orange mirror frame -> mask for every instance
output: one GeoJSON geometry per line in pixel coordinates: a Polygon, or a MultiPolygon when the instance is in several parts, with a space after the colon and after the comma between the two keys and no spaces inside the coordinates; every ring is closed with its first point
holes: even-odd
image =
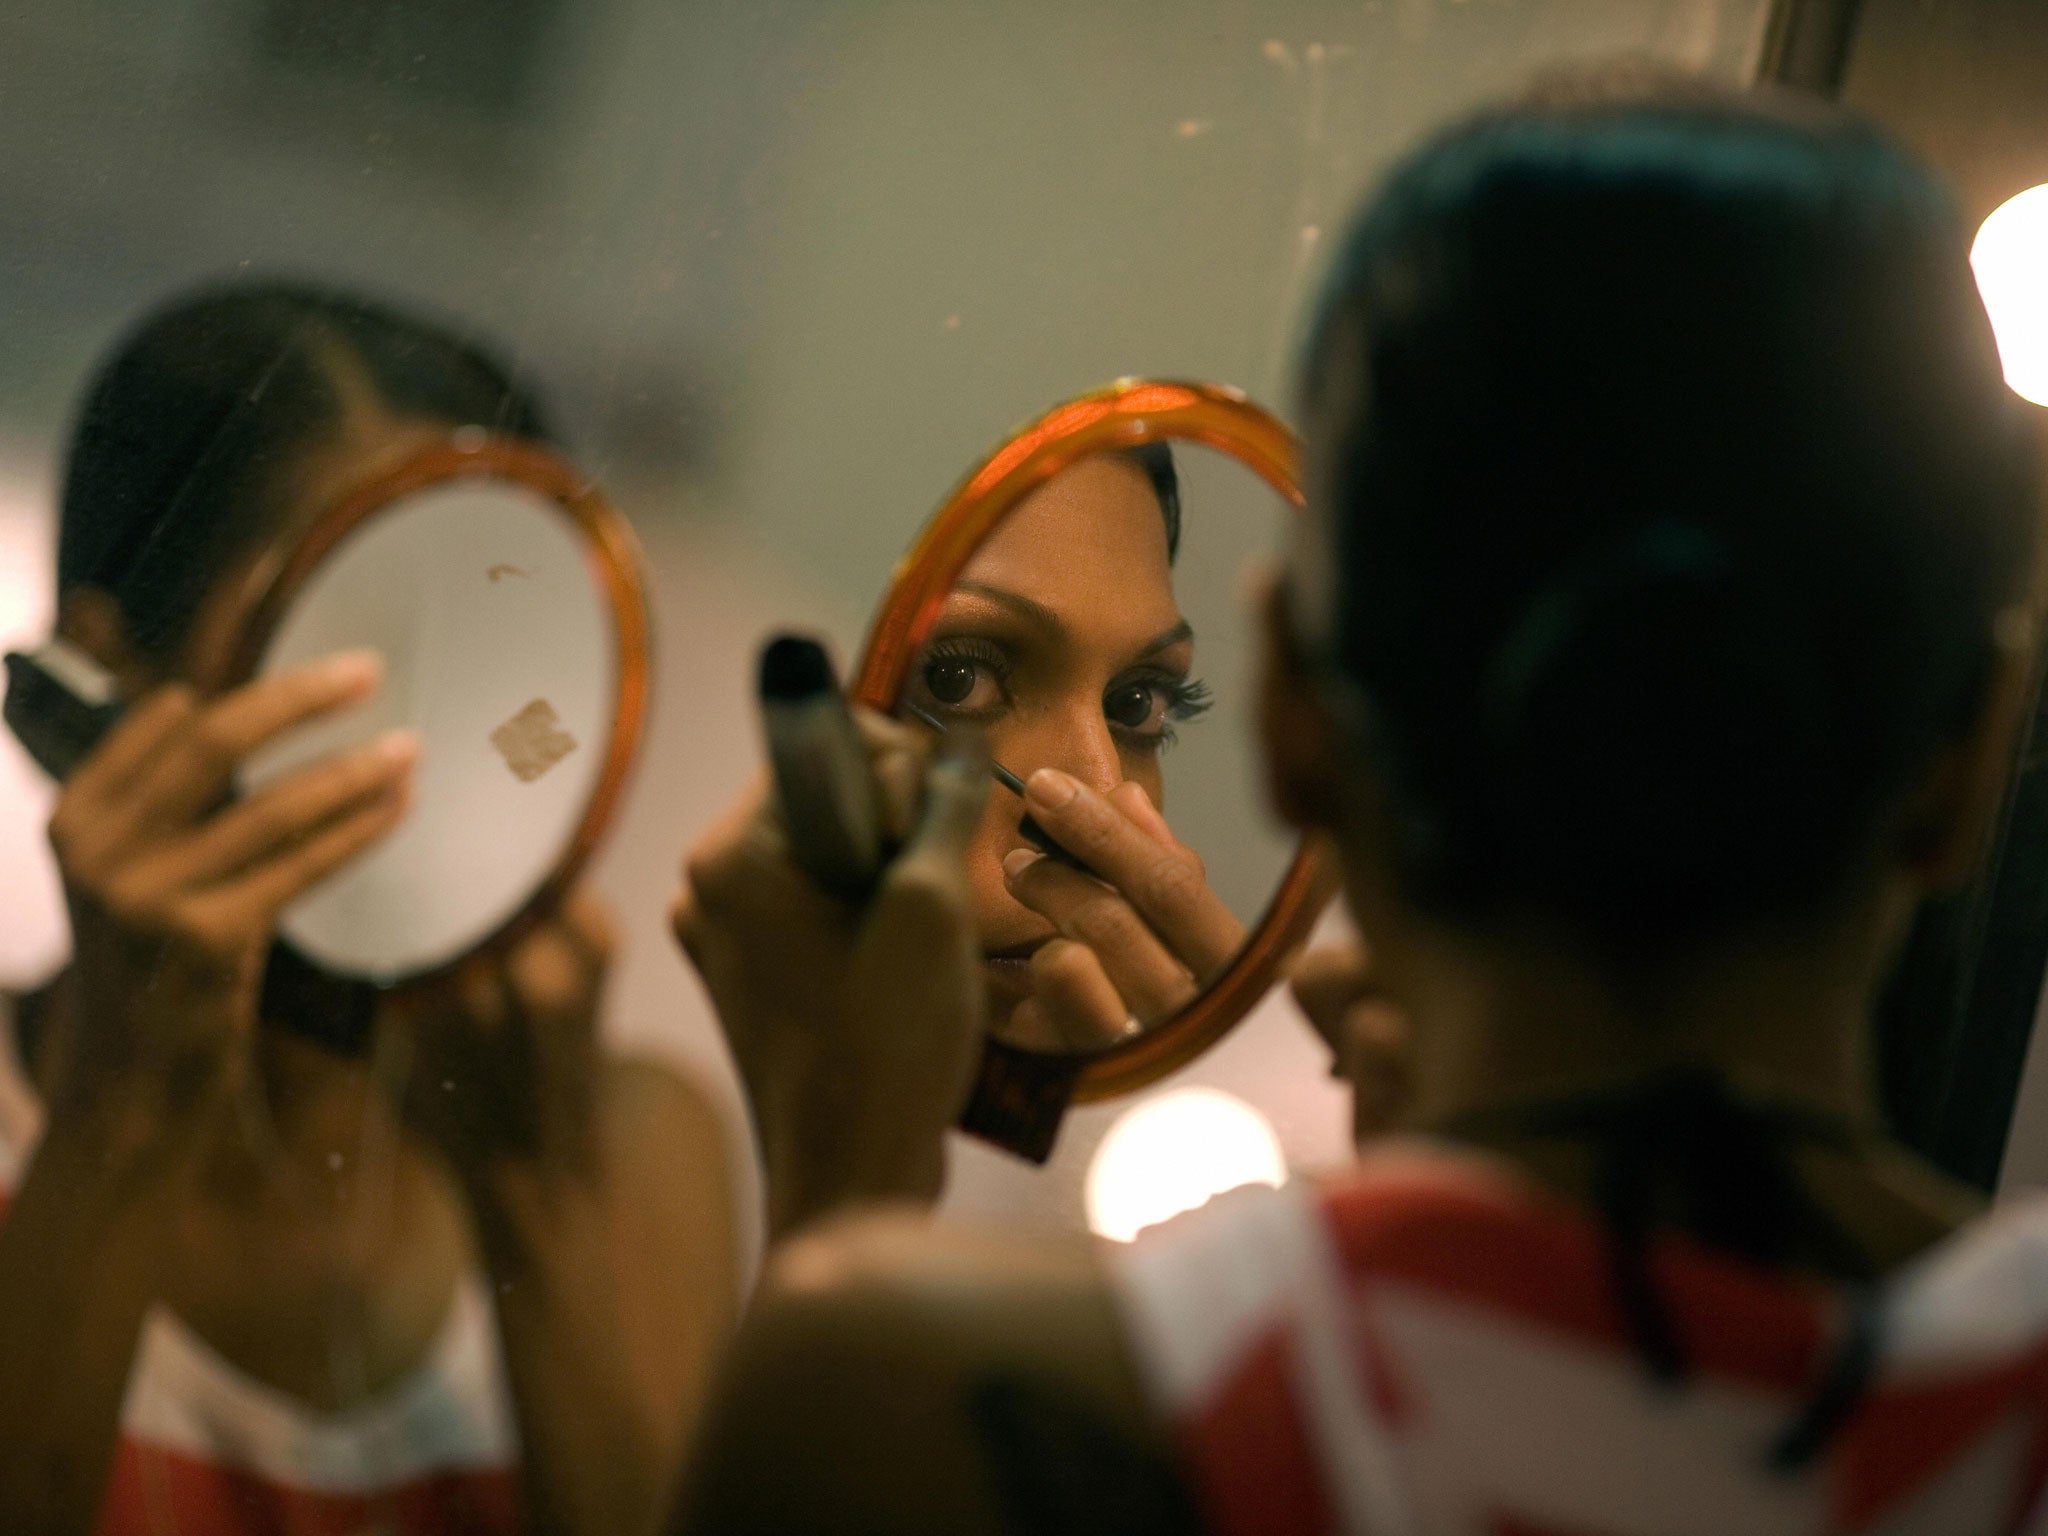
{"type": "MultiPolygon", "coordinates": [[[[1296,474],[1298,443],[1285,424],[1235,390],[1212,384],[1125,379],[1055,407],[1011,437],[952,491],[901,562],[871,630],[851,691],[857,703],[892,714],[911,668],[963,568],[1004,517],[1034,489],[1084,457],[1161,440],[1188,440],[1225,453],[1247,466],[1298,511],[1304,503],[1296,474]]],[[[1242,1019],[1273,984],[1289,954],[1300,945],[1337,886],[1334,865],[1319,844],[1302,842],[1267,908],[1230,964],[1181,1011],[1131,1040],[1091,1054],[1041,1054],[989,1038],[961,1128],[1036,1162],[1048,1156],[1067,1105],[1106,1099],[1145,1087],[1192,1061],[1242,1019]]]]}
{"type": "Polygon", "coordinates": [[[526,441],[459,432],[350,492],[319,517],[302,539],[254,568],[235,601],[242,615],[222,686],[231,687],[251,679],[287,610],[322,562],[357,529],[396,500],[436,484],[469,477],[506,480],[546,497],[577,527],[592,580],[605,595],[612,615],[616,689],[602,770],[579,823],[548,876],[510,918],[469,952],[433,969],[381,986],[320,972],[282,944],[273,947],[265,997],[288,996],[304,1016],[334,1015],[332,1044],[343,1050],[357,1049],[380,999],[429,987],[483,956],[505,952],[559,903],[586,866],[618,808],[644,733],[650,693],[651,624],[639,544],[626,520],[581,471],[559,455],[526,441]]]}

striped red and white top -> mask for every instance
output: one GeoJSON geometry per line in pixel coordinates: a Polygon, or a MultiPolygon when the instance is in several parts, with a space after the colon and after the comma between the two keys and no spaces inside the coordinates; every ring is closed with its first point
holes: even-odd
{"type": "Polygon", "coordinates": [[[1775,1276],[1675,1237],[1653,1242],[1648,1262],[1691,1370],[1683,1386],[1663,1385],[1644,1368],[1615,1301],[1610,1249],[1595,1220],[1480,1156],[1418,1143],[1382,1151],[1323,1186],[1239,1190],[1145,1235],[1111,1262],[1133,1354],[1156,1404],[1175,1428],[1206,1517],[1221,1534],[1369,1533],[1373,1536],[1930,1536],[2048,1531],[2048,1201],[2010,1207],[1960,1233],[1895,1276],[1876,1300],[1878,1355],[1863,1391],[1815,1456],[1787,1471],[1770,1454],[1839,1361],[1852,1307],[1845,1291],[1775,1276]]]}
{"type": "MultiPolygon", "coordinates": [[[[163,1307],[152,1308],[145,1322],[121,1411],[121,1428],[97,1536],[510,1536],[524,1529],[515,1424],[488,1292],[473,1278],[459,1288],[436,1343],[422,1363],[397,1384],[345,1413],[319,1414],[239,1371],[163,1307]]],[[[36,1110],[15,1066],[4,1005],[0,1005],[0,1220],[36,1137],[36,1110]]]]}

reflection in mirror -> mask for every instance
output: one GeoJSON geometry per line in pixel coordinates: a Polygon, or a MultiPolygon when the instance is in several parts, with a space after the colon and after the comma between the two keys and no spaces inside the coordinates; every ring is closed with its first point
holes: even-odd
{"type": "Polygon", "coordinates": [[[524,483],[494,475],[441,481],[389,502],[353,531],[311,571],[265,647],[258,675],[268,677],[332,654],[369,648],[385,659],[384,685],[373,699],[344,716],[313,724],[254,758],[242,779],[249,792],[391,728],[415,731],[421,743],[412,810],[393,834],[288,910],[279,931],[304,957],[326,970],[385,984],[445,966],[499,932],[555,874],[576,842],[608,767],[626,669],[644,668],[643,655],[622,656],[616,634],[643,628],[637,613],[620,619],[610,589],[593,582],[590,537],[551,497],[524,483]]]}
{"type": "MultiPolygon", "coordinates": [[[[0,373],[0,639],[33,645],[56,621],[49,568],[69,427],[93,358],[145,303],[224,273],[302,272],[449,315],[456,337],[491,336],[550,379],[557,419],[639,522],[667,601],[657,740],[595,879],[609,894],[624,935],[605,995],[606,1038],[691,1064],[716,1083],[736,1155],[748,1144],[725,1052],[698,993],[678,985],[662,917],[679,846],[751,767],[752,703],[731,685],[762,630],[797,613],[851,642],[905,530],[873,509],[920,506],[1000,422],[1132,361],[1273,390],[1285,371],[1289,319],[1323,254],[1317,238],[1386,155],[1421,126],[1555,58],[1629,48],[1736,75],[1753,60],[1765,0],[1185,1],[1165,27],[1157,6],[677,5],[661,0],[411,0],[29,0],[0,10],[0,192],[17,215],[0,232],[10,333],[0,373]]],[[[305,1522],[417,1532],[520,1528],[511,1435],[497,1397],[433,1398],[425,1425],[356,1411],[425,1358],[448,1317],[477,1383],[503,1384],[483,1307],[447,1309],[455,1201],[385,1121],[359,1122],[355,1069],[266,1034],[263,1049],[289,1062],[285,1147],[254,1160],[255,1216],[185,1222],[196,1260],[147,1254],[159,1295],[234,1367],[180,1373],[179,1382],[260,1381],[259,1422],[312,1427],[348,1495],[291,1495],[305,1522]],[[455,1491],[395,1494],[382,1478],[434,1475],[453,1458],[455,1491]]],[[[1261,892],[1236,890],[1232,840],[1262,835],[1198,761],[1236,736],[1226,645],[1192,593],[1212,523],[1193,512],[1173,582],[1216,706],[1161,757],[1166,812],[1235,916],[1249,922],[1261,892]]],[[[31,989],[68,953],[64,899],[43,836],[52,790],[0,740],[0,967],[10,988],[31,989]]],[[[229,1391],[147,1420],[110,1503],[138,1531],[205,1528],[186,1509],[214,1486],[147,1432],[167,1424],[254,1458],[212,1518],[262,1524],[276,1513],[253,1493],[300,1442],[208,1421],[197,1409],[251,1398],[229,1391]]],[[[1339,1139],[1331,1086],[1279,1068],[1314,1050],[1285,1006],[1273,1006],[1199,1065],[1271,1115],[1296,1166],[1339,1139]]],[[[956,1213],[1079,1227],[1081,1168],[1111,1109],[1082,1109],[1049,1173],[964,1159],[950,1189],[956,1213]]],[[[0,1067],[0,1191],[19,1200],[37,1109],[0,1067]]],[[[524,433],[523,410],[424,400],[408,389],[394,414],[524,433]]],[[[87,1375],[33,1372],[26,1429],[50,1426],[56,1394],[87,1375]]],[[[588,1350],[578,1371],[515,1372],[514,1386],[572,1390],[602,1368],[588,1350]]],[[[36,1063],[58,1033],[25,1020],[0,1038],[36,1063]]],[[[592,749],[560,709],[561,731],[585,743],[528,787],[550,789],[592,749]]],[[[666,1197],[688,1161],[642,1139],[666,1197]]],[[[31,1198],[7,1215],[37,1272],[31,1198]]],[[[618,1483],[625,1437],[609,1438],[602,1470],[618,1483]]],[[[429,739],[419,772],[429,782],[448,749],[429,739]]],[[[1192,510],[1197,455],[1177,449],[1192,510]]],[[[30,1523],[21,1503],[0,1496],[10,1530],[30,1523]]]]}
{"type": "Polygon", "coordinates": [[[344,294],[254,279],[182,295],[154,309],[100,365],[78,411],[58,517],[55,636],[9,658],[8,722],[59,783],[50,840],[71,921],[72,957],[45,986],[0,998],[0,1504],[6,1529],[129,1532],[298,1528],[505,1533],[529,1528],[528,1485],[599,1503],[588,1529],[650,1528],[736,1277],[722,1195],[731,1175],[695,1091],[665,1069],[604,1054],[597,1014],[614,946],[608,907],[581,879],[638,739],[649,669],[636,540],[583,474],[552,451],[545,413],[521,378],[445,327],[344,294]],[[557,1452],[550,1425],[629,1419],[602,1460],[557,1452]],[[631,1242],[570,1210],[634,1210],[631,1242]],[[521,1205],[517,1181],[575,1194],[521,1205]]]}
{"type": "Polygon", "coordinates": [[[1026,495],[968,560],[907,677],[898,712],[938,730],[969,726],[985,734],[998,780],[970,855],[970,881],[984,948],[993,1034],[1004,1043],[1041,1052],[1095,1052],[1124,1042],[1180,1012],[1236,955],[1289,867],[1295,844],[1262,813],[1244,734],[1251,643],[1241,586],[1248,560],[1273,547],[1284,503],[1247,468],[1207,447],[1162,441],[1081,458],[1026,495]],[[1064,806],[1040,797],[1072,790],[1064,806]]]}

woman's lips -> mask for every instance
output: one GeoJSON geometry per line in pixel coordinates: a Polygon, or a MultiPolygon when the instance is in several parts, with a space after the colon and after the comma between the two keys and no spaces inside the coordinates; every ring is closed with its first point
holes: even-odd
{"type": "Polygon", "coordinates": [[[1022,943],[990,949],[984,952],[983,969],[991,991],[991,1001],[1000,1014],[1005,1014],[1018,1003],[1031,996],[1034,990],[1030,959],[1050,935],[1022,943]]]}

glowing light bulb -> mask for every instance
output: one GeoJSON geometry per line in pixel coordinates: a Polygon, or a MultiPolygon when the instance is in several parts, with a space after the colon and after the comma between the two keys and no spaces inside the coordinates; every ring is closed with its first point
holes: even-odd
{"type": "Polygon", "coordinates": [[[1085,1200],[1090,1229],[1105,1237],[1127,1242],[1145,1227],[1205,1203],[1216,1194],[1251,1182],[1278,1187],[1287,1176],[1282,1150],[1270,1125],[1255,1108],[1230,1094],[1208,1087],[1184,1087],[1149,1098],[1124,1113],[1112,1126],[1095,1153],[1086,1178],[1085,1200]]]}
{"type": "Polygon", "coordinates": [[[1981,226],[1971,252],[1972,267],[1996,337],[2007,383],[2016,393],[2036,404],[2048,405],[2048,183],[2017,194],[1991,213],[1981,226]]]}

